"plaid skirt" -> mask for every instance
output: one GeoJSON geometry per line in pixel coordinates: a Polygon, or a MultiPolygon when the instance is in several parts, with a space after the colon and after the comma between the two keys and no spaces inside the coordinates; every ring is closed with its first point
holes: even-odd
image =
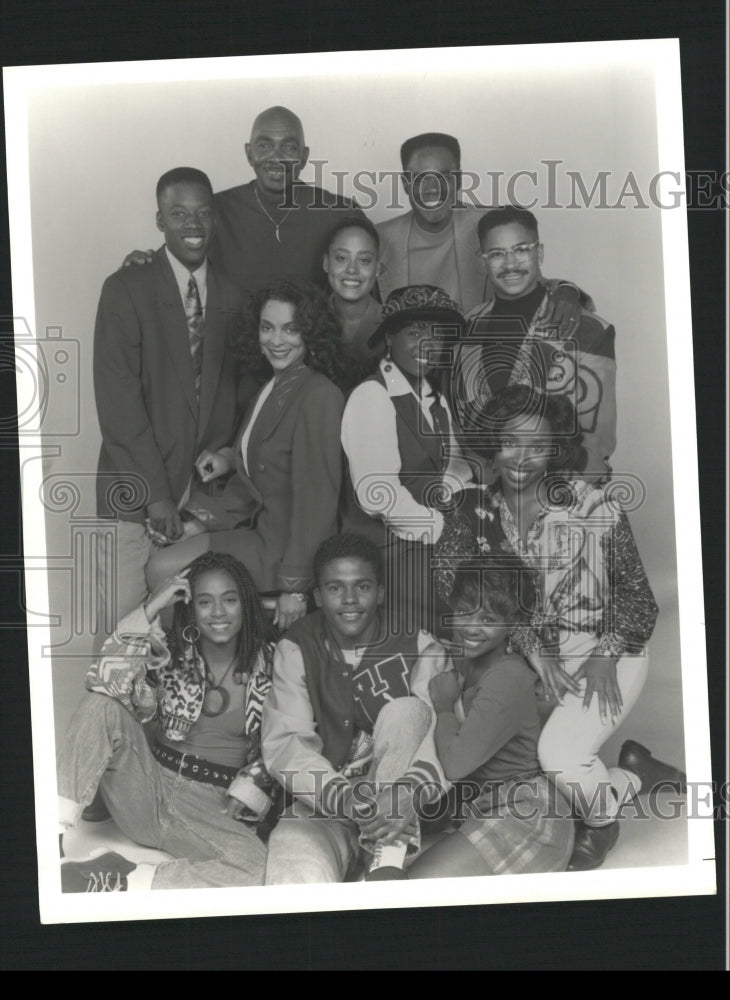
{"type": "Polygon", "coordinates": [[[564,871],[573,850],[574,826],[569,807],[552,782],[543,773],[509,780],[496,786],[485,786],[480,795],[465,807],[466,819],[459,829],[484,859],[487,874],[515,874],[564,871]]]}

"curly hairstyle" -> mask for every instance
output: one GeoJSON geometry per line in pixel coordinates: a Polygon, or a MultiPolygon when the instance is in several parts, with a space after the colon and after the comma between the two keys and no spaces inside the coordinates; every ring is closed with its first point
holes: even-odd
{"type": "Polygon", "coordinates": [[[566,476],[584,470],[587,460],[587,452],[583,444],[583,437],[575,408],[567,396],[557,393],[544,393],[526,385],[516,384],[502,389],[487,402],[476,417],[475,424],[482,429],[483,438],[470,438],[469,445],[475,452],[491,460],[500,449],[500,441],[505,425],[516,418],[529,419],[536,416],[545,419],[550,426],[555,453],[549,458],[547,469],[549,473],[561,473],[566,476]]]}
{"type": "MultiPolygon", "coordinates": [[[[241,673],[252,669],[258,655],[263,652],[268,659],[268,645],[277,639],[273,626],[263,610],[255,585],[246,568],[234,557],[225,553],[205,552],[189,564],[187,578],[190,583],[193,600],[188,604],[177,602],[174,607],[170,647],[173,660],[184,657],[189,643],[184,637],[184,630],[195,623],[194,598],[196,581],[205,573],[213,571],[223,571],[229,574],[234,581],[240,598],[243,626],[239,634],[237,655],[238,661],[235,673],[241,673]]],[[[195,647],[199,656],[204,659],[196,642],[195,647]]]]}
{"type": "Polygon", "coordinates": [[[305,361],[310,368],[325,375],[341,389],[349,387],[352,379],[351,366],[345,357],[340,326],[323,293],[312,282],[282,278],[263,285],[248,303],[241,331],[233,346],[242,370],[262,382],[271,377],[273,369],[262,355],[259,339],[259,326],[262,309],[270,301],[289,303],[294,307],[294,315],[306,350],[305,361]]]}
{"type": "Polygon", "coordinates": [[[449,600],[450,605],[454,610],[460,607],[472,612],[483,610],[497,616],[501,623],[512,627],[529,621],[536,605],[536,591],[533,571],[518,556],[506,553],[494,554],[461,564],[456,568],[453,587],[449,600]]]}
{"type": "Polygon", "coordinates": [[[372,541],[362,535],[354,533],[343,533],[331,537],[322,542],[315,553],[313,561],[313,576],[316,586],[319,586],[326,566],[335,559],[350,558],[358,558],[372,566],[377,583],[383,583],[383,569],[381,551],[372,541]]]}

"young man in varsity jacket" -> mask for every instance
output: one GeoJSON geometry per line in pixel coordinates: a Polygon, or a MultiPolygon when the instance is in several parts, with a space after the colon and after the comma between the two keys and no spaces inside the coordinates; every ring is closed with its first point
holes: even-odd
{"type": "Polygon", "coordinates": [[[367,879],[403,878],[405,857],[419,848],[418,807],[438,800],[449,787],[435,751],[433,735],[435,720],[428,693],[429,678],[451,665],[445,650],[426,632],[405,636],[389,634],[381,610],[384,598],[379,547],[360,535],[342,534],[323,542],[314,558],[315,597],[319,609],[294,624],[278,644],[275,652],[272,688],[263,707],[262,748],[265,765],[292,798],[270,839],[266,884],[342,882],[358,859],[360,844],[373,854],[367,879]]]}

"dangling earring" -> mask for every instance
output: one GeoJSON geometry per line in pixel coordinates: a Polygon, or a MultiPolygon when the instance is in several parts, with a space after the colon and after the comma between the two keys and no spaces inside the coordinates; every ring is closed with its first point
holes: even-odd
{"type": "Polygon", "coordinates": [[[200,631],[196,624],[193,622],[183,628],[182,635],[183,640],[192,646],[195,645],[200,637],[200,631]]]}
{"type": "Polygon", "coordinates": [[[391,345],[387,342],[386,352],[384,358],[385,364],[383,369],[387,372],[391,372],[393,365],[392,367],[391,345]]]}

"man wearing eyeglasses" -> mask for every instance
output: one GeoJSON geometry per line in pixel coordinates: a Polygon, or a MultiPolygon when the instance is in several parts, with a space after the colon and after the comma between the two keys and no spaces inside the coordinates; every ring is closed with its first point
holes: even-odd
{"type": "MultiPolygon", "coordinates": [[[[444,133],[430,132],[409,138],[401,145],[402,183],[412,210],[378,224],[383,272],[377,283],[383,300],[397,288],[415,285],[431,285],[443,288],[464,314],[485,301],[489,289],[487,277],[475,252],[477,248],[477,223],[487,209],[461,202],[461,148],[456,137],[444,133]]],[[[567,282],[548,282],[551,293],[545,304],[545,319],[559,326],[567,336],[580,317],[579,290],[567,282]]]]}
{"type": "Polygon", "coordinates": [[[568,395],[576,408],[588,456],[585,472],[596,483],[611,477],[609,460],[616,444],[616,425],[614,327],[586,308],[581,310],[578,324],[566,335],[563,329],[545,320],[544,307],[549,291],[540,271],[545,250],[539,239],[537,219],[531,212],[510,205],[487,212],[478,223],[480,254],[494,294],[467,315],[467,334],[455,357],[453,391],[455,410],[465,432],[480,433],[479,414],[487,400],[505,386],[518,383],[528,384],[540,390],[568,395]]]}

